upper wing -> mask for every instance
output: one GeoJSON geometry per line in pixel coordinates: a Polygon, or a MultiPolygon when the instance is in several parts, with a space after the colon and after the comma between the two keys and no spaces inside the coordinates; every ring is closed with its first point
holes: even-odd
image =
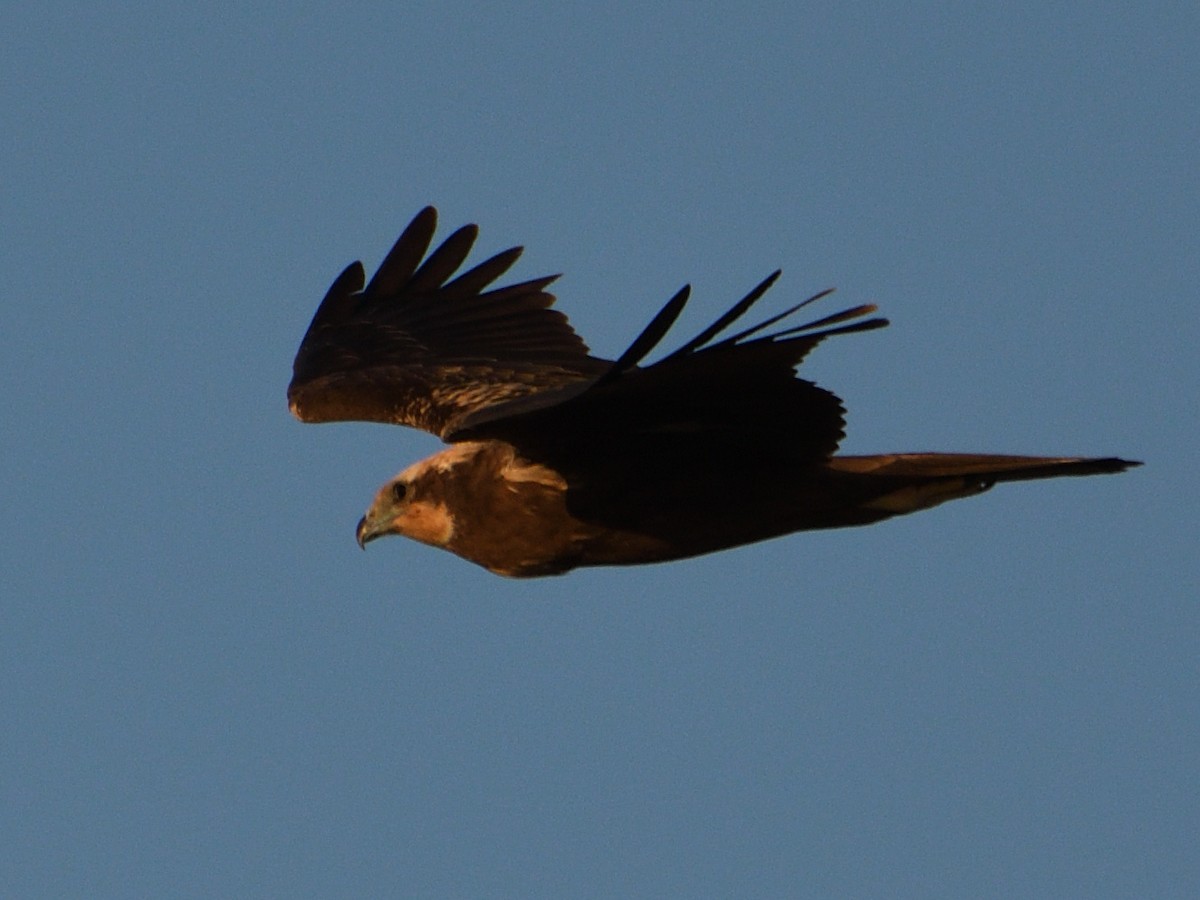
{"type": "Polygon", "coordinates": [[[864,305],[801,325],[770,332],[766,330],[807,304],[828,295],[828,290],[752,327],[727,337],[719,337],[776,281],[777,271],[704,331],[661,360],[644,368],[637,365],[665,335],[687,301],[687,288],[675,296],[611,368],[587,384],[570,386],[470,414],[448,429],[449,440],[497,438],[512,442],[526,455],[555,467],[570,480],[577,509],[593,511],[611,502],[619,506],[622,490],[637,490],[650,500],[666,491],[683,490],[704,498],[703,486],[694,482],[698,477],[727,483],[746,473],[775,465],[793,466],[822,461],[833,453],[843,435],[844,410],[837,396],[795,375],[795,368],[813,347],[829,336],[886,326],[885,318],[864,318],[876,308],[864,305]]]}
{"type": "Polygon", "coordinates": [[[473,224],[458,229],[424,260],[436,227],[436,209],[427,206],[408,225],[365,289],[363,265],[354,262],[335,280],[320,305],[296,354],[288,396],[290,411],[304,422],[359,420],[411,425],[443,436],[449,421],[507,400],[590,379],[610,366],[592,357],[563,314],[549,308],[555,298],[544,290],[557,275],[484,291],[520,257],[521,247],[505,250],[449,281],[465,260],[479,231],[473,224]]]}

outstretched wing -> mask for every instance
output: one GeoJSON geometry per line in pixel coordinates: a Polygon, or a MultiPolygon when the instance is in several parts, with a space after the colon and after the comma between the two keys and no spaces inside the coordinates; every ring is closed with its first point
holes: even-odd
{"type": "Polygon", "coordinates": [[[827,337],[886,326],[885,318],[866,318],[876,307],[859,306],[798,326],[767,330],[806,305],[829,294],[828,290],[756,325],[726,337],[720,336],[775,283],[776,271],[703,332],[661,360],[644,368],[637,365],[667,333],[687,301],[687,287],[674,297],[610,369],[585,385],[574,385],[506,403],[464,417],[447,431],[449,440],[497,438],[513,442],[525,455],[553,466],[569,479],[577,510],[591,512],[611,503],[621,506],[622,491],[638,491],[647,501],[679,492],[705,499],[705,478],[714,488],[780,465],[786,469],[822,462],[831,456],[843,436],[844,410],[837,396],[795,375],[795,368],[814,347],[827,337]]]}
{"type": "Polygon", "coordinates": [[[466,259],[479,231],[473,224],[458,229],[426,258],[436,226],[436,209],[427,206],[409,224],[364,289],[364,269],[358,261],[343,271],[328,290],[296,354],[288,396],[291,412],[304,422],[359,420],[409,425],[443,436],[447,422],[512,399],[594,378],[611,364],[593,358],[563,314],[550,308],[555,297],[544,289],[558,276],[545,277],[491,290],[485,290],[512,266],[522,252],[520,246],[504,251],[450,280],[466,259]]]}

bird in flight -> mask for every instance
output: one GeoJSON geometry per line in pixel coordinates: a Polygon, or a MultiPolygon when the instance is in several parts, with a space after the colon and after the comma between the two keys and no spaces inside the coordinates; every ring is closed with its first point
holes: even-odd
{"type": "Polygon", "coordinates": [[[381,487],[356,529],[359,545],[395,533],[450,551],[501,576],[542,576],[586,566],[652,563],[691,557],[804,530],[863,525],[983,492],[998,482],[1120,472],[1139,463],[1118,458],[1041,457],[947,453],[897,453],[863,456],[834,455],[844,432],[844,409],[838,397],[794,372],[810,350],[827,338],[884,327],[873,305],[858,306],[796,326],[784,321],[829,290],[748,328],[732,327],[779,277],[776,270],[707,328],[651,365],[641,364],[673,325],[689,296],[689,287],[679,290],[616,361],[593,357],[546,290],[557,275],[492,288],[523,252],[520,246],[506,250],[457,275],[478,235],[476,225],[459,228],[431,253],[437,210],[427,206],[407,226],[368,284],[360,261],[348,266],[329,287],[296,354],[288,396],[291,412],[303,422],[364,421],[409,425],[438,435],[451,446],[401,472],[381,487]]]}

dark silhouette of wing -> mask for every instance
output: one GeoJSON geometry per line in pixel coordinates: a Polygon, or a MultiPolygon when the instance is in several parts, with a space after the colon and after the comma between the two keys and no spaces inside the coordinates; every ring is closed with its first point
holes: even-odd
{"type": "Polygon", "coordinates": [[[410,222],[365,289],[363,265],[354,262],[334,281],[318,309],[296,355],[288,396],[291,411],[304,422],[359,420],[409,425],[443,436],[447,422],[511,399],[593,379],[610,365],[592,357],[563,314],[549,308],[555,298],[545,290],[557,275],[490,290],[485,289],[511,267],[523,251],[520,246],[504,251],[450,280],[466,259],[479,231],[473,224],[458,229],[426,258],[436,226],[437,210],[428,206],[410,222]]]}
{"type": "Polygon", "coordinates": [[[884,318],[863,319],[876,307],[862,306],[798,326],[763,334],[771,326],[829,292],[824,292],[736,335],[718,339],[776,280],[775,272],[702,333],[656,363],[642,368],[637,365],[668,331],[687,299],[687,288],[677,294],[609,370],[588,383],[572,385],[478,411],[450,425],[446,436],[451,440],[496,438],[512,443],[527,457],[550,465],[569,479],[573,510],[611,520],[632,490],[638,492],[641,505],[686,495],[703,499],[705,483],[729,483],[735,471],[752,477],[757,470],[820,464],[832,455],[843,435],[843,405],[834,394],[795,376],[795,368],[813,347],[831,335],[874,329],[888,324],[884,318]]]}

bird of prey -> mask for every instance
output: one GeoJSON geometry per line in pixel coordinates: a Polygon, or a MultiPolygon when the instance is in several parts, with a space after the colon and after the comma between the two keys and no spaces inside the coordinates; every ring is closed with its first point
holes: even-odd
{"type": "Polygon", "coordinates": [[[706,329],[651,365],[641,363],[671,328],[688,298],[689,287],[679,290],[616,361],[593,357],[546,292],[557,275],[492,288],[523,251],[515,246],[456,276],[478,235],[473,224],[457,230],[431,253],[437,211],[427,206],[408,225],[367,285],[359,261],[346,268],[330,286],[296,354],[288,395],[291,412],[304,422],[366,420],[427,429],[451,445],[384,483],[356,528],[359,545],[395,533],[453,552],[502,576],[543,576],[586,566],[653,563],[695,556],[804,530],[863,525],[983,492],[998,482],[1118,472],[1138,463],[1122,459],[929,453],[835,456],[843,431],[845,410],[837,396],[794,373],[811,349],[827,338],[885,326],[869,304],[796,326],[783,321],[829,290],[752,326],[728,332],[781,274],[776,270],[706,329]]]}

